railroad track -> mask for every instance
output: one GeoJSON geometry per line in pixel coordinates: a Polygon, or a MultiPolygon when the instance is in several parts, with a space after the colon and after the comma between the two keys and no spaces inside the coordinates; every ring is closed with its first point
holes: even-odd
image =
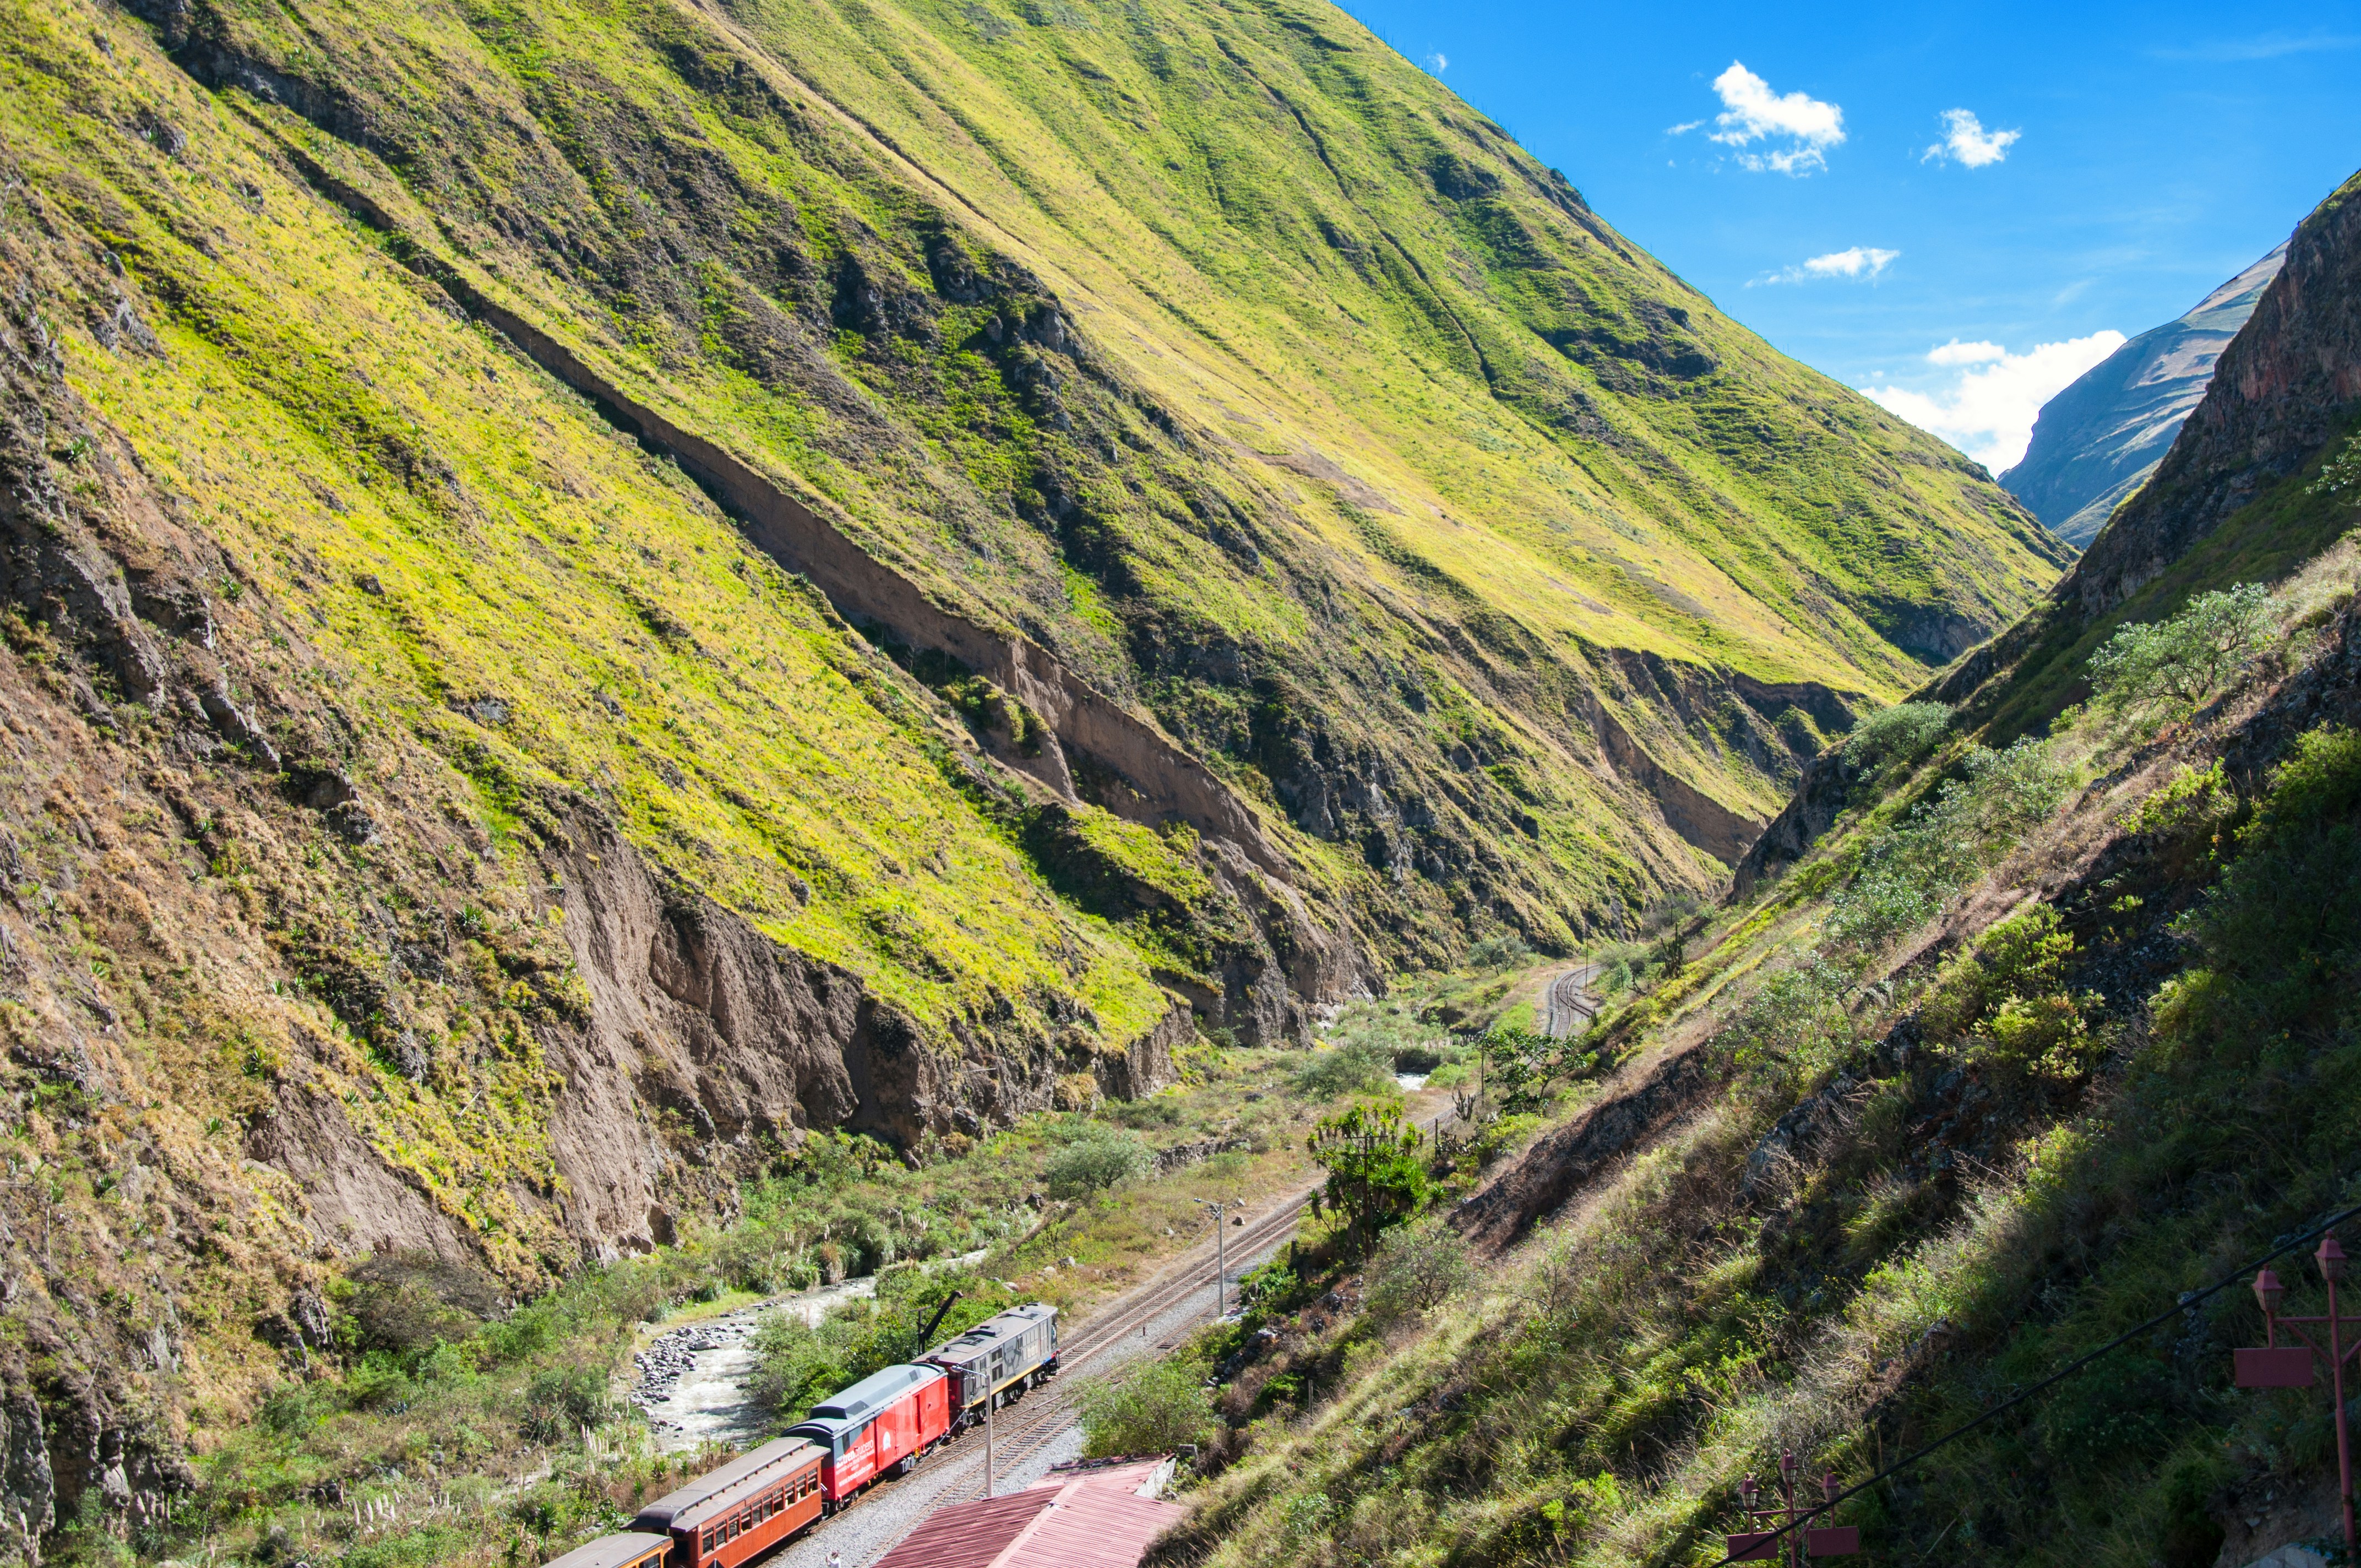
{"type": "MultiPolygon", "coordinates": [[[[1061,1377],[995,1412],[992,1458],[996,1475],[1007,1475],[1060,1436],[1071,1425],[1080,1391],[1068,1380],[1085,1371],[1089,1363],[1120,1342],[1134,1336],[1202,1289],[1208,1270],[1220,1254],[1235,1248],[1242,1266],[1286,1238],[1318,1189],[1311,1188],[1279,1202],[1216,1245],[1210,1240],[1197,1245],[1153,1279],[1119,1297],[1060,1342],[1061,1377]]],[[[907,1477],[882,1481],[857,1495],[834,1519],[841,1519],[873,1503],[887,1501],[910,1486],[928,1511],[981,1498],[984,1490],[984,1442],[973,1429],[957,1439],[950,1452],[939,1450],[907,1477]]],[[[1458,1119],[1448,1110],[1433,1120],[1434,1133],[1458,1119]]],[[[827,1542],[827,1520],[801,1541],[827,1542]]],[[[1170,1340],[1158,1343],[1159,1351],[1170,1347],[1170,1340]]]]}
{"type": "Polygon", "coordinates": [[[1565,1038],[1587,1028],[1601,1004],[1587,988],[1601,971],[1601,965],[1589,961],[1568,970],[1553,979],[1545,993],[1543,1033],[1550,1038],[1565,1038]]]}
{"type": "MultiPolygon", "coordinates": [[[[1137,1333],[1202,1288],[1213,1246],[1205,1244],[1164,1275],[1118,1299],[1060,1344],[1060,1381],[1032,1391],[1015,1405],[1003,1408],[994,1417],[994,1456],[995,1471],[1016,1467],[1063,1431],[1075,1406],[1075,1395],[1063,1386],[1064,1377],[1082,1369],[1087,1362],[1117,1343],[1137,1333]]],[[[1237,1246],[1244,1261],[1285,1237],[1312,1198],[1309,1190],[1256,1219],[1222,1245],[1237,1246]]],[[[961,1440],[963,1466],[976,1473],[945,1488],[939,1507],[972,1500],[983,1495],[982,1443],[973,1431],[961,1440]]]]}

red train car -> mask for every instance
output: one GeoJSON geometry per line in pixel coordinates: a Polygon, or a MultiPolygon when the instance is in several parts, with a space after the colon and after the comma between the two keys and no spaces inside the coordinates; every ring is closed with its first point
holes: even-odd
{"type": "Polygon", "coordinates": [[[906,1475],[926,1453],[950,1432],[953,1412],[949,1380],[939,1367],[900,1364],[887,1368],[843,1390],[812,1409],[809,1419],[791,1430],[789,1436],[806,1439],[825,1452],[821,1464],[822,1483],[830,1512],[882,1475],[906,1475]]]}
{"type": "Polygon", "coordinates": [[[665,1568],[734,1568],[819,1519],[827,1502],[821,1479],[825,1451],[802,1437],[792,1436],[774,1441],[643,1507],[632,1526],[634,1531],[667,1537],[673,1549],[665,1568]]]}

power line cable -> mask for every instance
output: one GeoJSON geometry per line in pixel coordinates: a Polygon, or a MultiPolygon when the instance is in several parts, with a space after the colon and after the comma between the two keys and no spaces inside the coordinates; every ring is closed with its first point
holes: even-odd
{"type": "MultiPolygon", "coordinates": [[[[1749,1549],[1749,1561],[1756,1561],[1762,1549],[1876,1484],[1905,1470],[1932,1453],[2069,1377],[2107,1354],[2186,1311],[2345,1221],[2361,1213],[2361,1204],[2342,1211],[2288,1240],[2238,1270],[2201,1289],[2183,1293],[2172,1307],[2077,1358],[2046,1378],[1939,1437],[1775,1530],[1760,1534],[1749,1549]]],[[[1740,1560],[1726,1554],[1712,1568],[1724,1568],[1740,1560]]]]}

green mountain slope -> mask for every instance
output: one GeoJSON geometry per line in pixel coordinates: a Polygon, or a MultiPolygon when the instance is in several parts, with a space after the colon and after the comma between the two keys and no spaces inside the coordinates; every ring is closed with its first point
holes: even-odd
{"type": "MultiPolygon", "coordinates": [[[[1554,1115],[1518,1159],[1480,1174],[1466,1149],[1435,1174],[1466,1201],[1404,1229],[1372,1257],[1331,1225],[1209,1360],[1225,1383],[1201,1512],[1156,1560],[1213,1568],[1254,1563],[1719,1564],[1777,1496],[1784,1462],[1808,1508],[1828,1475],[1846,1496],[1815,1524],[1858,1529],[1864,1556],[2155,1568],[2252,1564],[2341,1551],[2338,1446],[2326,1388],[2239,1389],[2232,1351],[2266,1342],[2253,1270],[2267,1262],[2288,1288],[2288,1314],[2326,1310],[2312,1253],[2329,1221],[2349,1246],[2361,1188],[2349,1155],[2361,1091],[2361,1022],[2353,1007],[2361,850],[2361,175],[2312,212],[2169,454],[2046,603],[1933,685],[1816,759],[1778,868],[1712,913],[1596,952],[1612,995],[1537,1095],[1554,1115]]],[[[1532,1091],[1534,1055],[1509,1041],[1493,1083],[1532,1091]]]]}
{"type": "Polygon", "coordinates": [[[1297,846],[1416,946],[1474,916],[1559,941],[1606,908],[1706,874],[1683,840],[1729,859],[1824,729],[2004,622],[2064,557],[2025,515],[1946,450],[1771,353],[1605,228],[1568,187],[1347,21],[1329,12],[1042,13],[457,7],[280,13],[231,5],[159,13],[178,60],[386,213],[402,237],[577,353],[596,378],[743,460],[943,606],[1025,633],[1326,847],[1297,846]]]}
{"type": "Polygon", "coordinates": [[[1197,1036],[1299,1042],[1312,1011],[1503,931],[1556,949],[1719,877],[1825,739],[2029,603],[2063,551],[1981,473],[1842,389],[1780,358],[1614,235],[1564,181],[1335,12],[1312,6],[738,10],[678,5],[0,0],[0,699],[16,767],[0,769],[0,1021],[7,1179],[42,1183],[41,1258],[12,1230],[8,1400],[36,1375],[94,1466],[102,1431],[138,1433],[135,1512],[172,1493],[183,1414],[237,1420],[256,1390],[319,1349],[336,1270],[373,1247],[478,1258],[519,1290],[732,1209],[736,1184],[822,1127],[860,1126],[927,1160],[1027,1111],[1151,1089],[1197,1036]]]}

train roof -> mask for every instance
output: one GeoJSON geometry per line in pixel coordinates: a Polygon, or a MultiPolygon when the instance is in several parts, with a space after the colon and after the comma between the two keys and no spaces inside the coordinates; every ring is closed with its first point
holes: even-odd
{"type": "Polygon", "coordinates": [[[674,1516],[685,1513],[709,1497],[749,1478],[793,1461],[808,1443],[805,1439],[791,1436],[777,1439],[694,1480],[642,1508],[633,1522],[638,1527],[662,1531],[669,1530],[674,1516]]]}
{"type": "Polygon", "coordinates": [[[661,1534],[637,1532],[605,1536],[577,1548],[545,1564],[544,1568],[634,1568],[671,1547],[670,1537],[661,1534]]]}
{"type": "Polygon", "coordinates": [[[1057,1317],[1057,1308],[1045,1303],[1032,1303],[1007,1310],[925,1354],[925,1360],[961,1365],[1004,1340],[1057,1317]]]}
{"type": "Polygon", "coordinates": [[[802,1459],[790,1453],[783,1462],[749,1475],[687,1506],[673,1515],[670,1527],[675,1530],[697,1530],[716,1517],[726,1517],[782,1481],[790,1478],[808,1464],[817,1465],[824,1451],[805,1441],[802,1459]]]}
{"type": "Polygon", "coordinates": [[[856,1421],[895,1399],[913,1387],[941,1376],[939,1368],[908,1364],[891,1365],[841,1390],[810,1410],[813,1419],[856,1421]]]}

